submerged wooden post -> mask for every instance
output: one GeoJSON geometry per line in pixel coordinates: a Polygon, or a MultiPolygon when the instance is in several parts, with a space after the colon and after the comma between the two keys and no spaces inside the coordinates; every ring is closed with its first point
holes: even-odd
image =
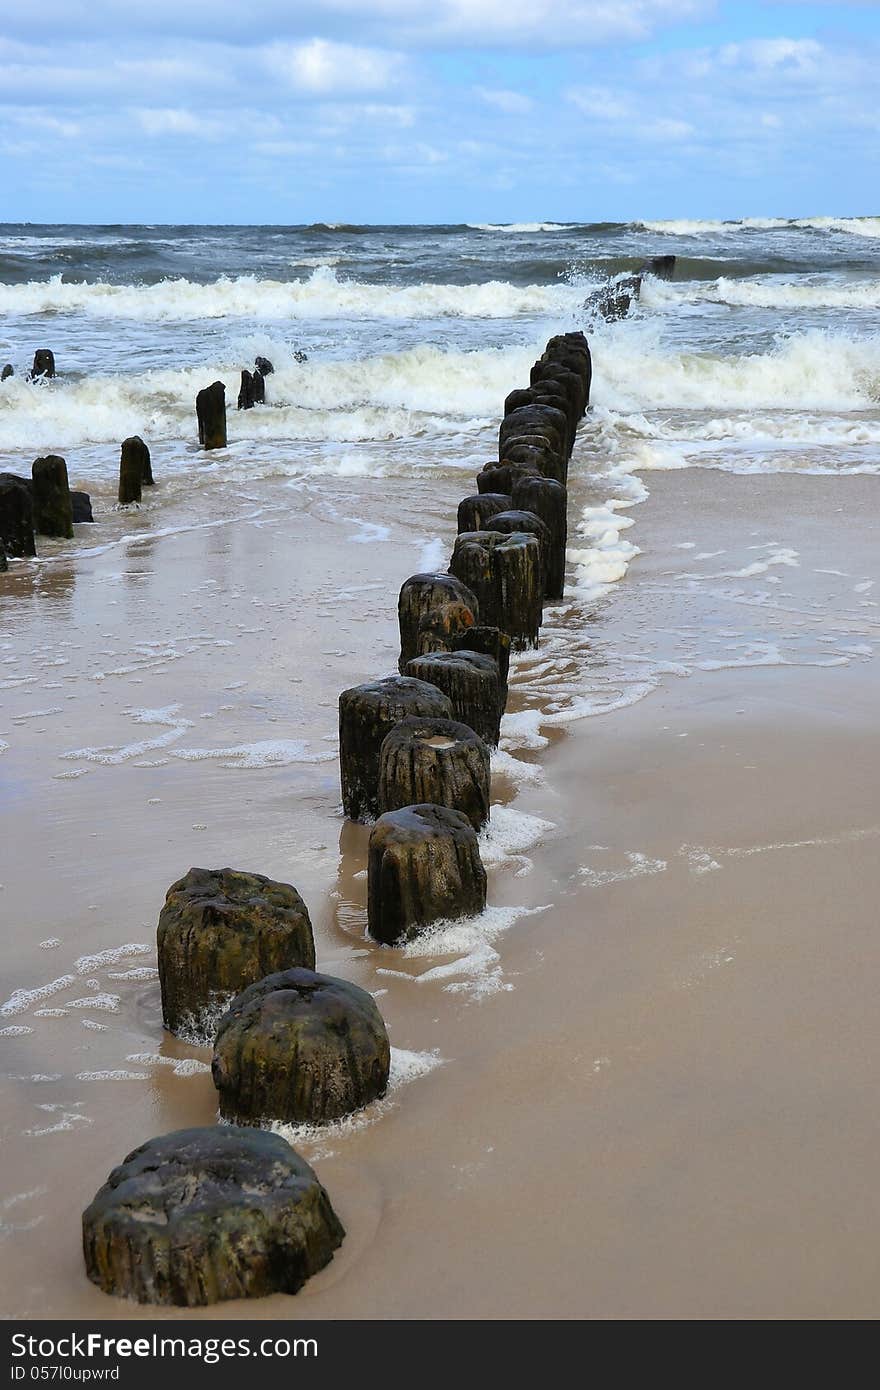
{"type": "Polygon", "coordinates": [[[391,945],[416,936],[435,921],[477,915],[486,905],[486,876],[480,856],[476,832],[464,813],[434,804],[418,804],[380,815],[370,835],[368,863],[368,931],[374,939],[391,945]]]}
{"type": "Polygon", "coordinates": [[[540,545],[535,536],[518,532],[508,536],[500,532],[482,531],[473,533],[462,533],[457,537],[449,570],[476,593],[482,622],[507,632],[516,650],[537,645],[543,605],[543,579],[540,545]]]}
{"type": "Polygon", "coordinates": [[[315,967],[314,939],[308,911],[296,888],[260,875],[227,869],[213,870],[193,868],[168,890],[157,929],[158,962],[164,1026],[171,1032],[201,1036],[215,1010],[250,984],[275,971],[298,966],[315,967]]]}
{"type": "Polygon", "coordinates": [[[33,496],[33,516],[34,532],[43,536],[67,539],[73,538],[73,512],[66,463],[62,457],[53,455],[36,458],[32,466],[33,496]]]}
{"type": "Polygon", "coordinates": [[[32,484],[29,480],[10,473],[0,473],[0,539],[8,556],[15,558],[33,557],[36,553],[33,515],[32,484]]]}
{"type": "Polygon", "coordinates": [[[399,676],[362,684],[342,692],[339,699],[340,770],[343,808],[346,816],[353,820],[368,820],[378,815],[379,756],[383,741],[396,723],[409,716],[451,718],[453,713],[451,701],[440,689],[422,680],[399,676]]]}
{"type": "Polygon", "coordinates": [[[149,450],[140,436],[131,436],[124,440],[121,446],[118,499],[121,506],[141,502],[143,484],[152,485],[153,480],[149,450]]]}
{"type": "Polygon", "coordinates": [[[464,498],[458,505],[457,518],[457,532],[478,531],[482,529],[492,529],[491,520],[496,513],[509,510],[512,505],[512,496],[507,494],[479,492],[464,498]]]}
{"type": "Polygon", "coordinates": [[[270,1121],[320,1123],[337,1120],[362,1108],[386,1093],[390,1064],[390,1044],[383,1019],[371,995],[356,985],[302,967],[271,974],[251,985],[233,1000],[218,1026],[211,1069],[222,1119],[245,1124],[262,1124],[270,1121]]]}
{"type": "Polygon", "coordinates": [[[251,1128],[217,1125],[173,1132],[139,1145],[112,1172],[82,1216],[82,1236],[86,1274],[103,1292],[148,1305],[200,1307],[223,1300],[296,1293],[309,1277],[328,1264],[346,1234],[314,1172],[281,1136],[251,1128]]]}
{"type": "Polygon", "coordinates": [[[54,354],[50,349],[40,349],[35,352],[33,362],[31,376],[36,379],[41,377],[54,378],[56,374],[56,368],[54,354]]]}
{"type": "Polygon", "coordinates": [[[222,381],[215,381],[212,385],[199,391],[196,397],[196,409],[198,425],[199,441],[206,450],[226,447],[227,441],[225,386],[222,381]]]}
{"type": "Polygon", "coordinates": [[[471,726],[454,720],[407,718],[394,726],[383,742],[380,752],[378,798],[381,814],[421,802],[441,805],[461,811],[478,832],[488,821],[490,812],[490,756],[488,747],[471,726]]]}
{"type": "Polygon", "coordinates": [[[545,597],[552,599],[563,598],[564,589],[566,549],[567,541],[567,493],[565,487],[556,480],[541,477],[519,479],[514,487],[513,507],[531,512],[540,517],[548,528],[550,536],[545,579],[545,597]]]}
{"type": "Polygon", "coordinates": [[[241,374],[240,389],[238,394],[237,405],[237,410],[247,410],[253,408],[255,401],[255,389],[254,382],[259,373],[252,374],[248,369],[242,369],[241,374]]]}
{"type": "Polygon", "coordinates": [[[402,585],[398,601],[398,615],[401,649],[398,665],[401,673],[405,673],[407,662],[418,654],[420,625],[427,614],[453,603],[462,604],[472,612],[474,621],[478,621],[477,601],[473,593],[451,574],[423,573],[409,577],[402,585]]]}
{"type": "Polygon", "coordinates": [[[490,746],[497,746],[499,740],[500,676],[497,664],[491,657],[465,648],[452,652],[437,652],[413,659],[407,666],[407,675],[429,682],[445,693],[450,699],[454,718],[469,726],[490,746]]]}

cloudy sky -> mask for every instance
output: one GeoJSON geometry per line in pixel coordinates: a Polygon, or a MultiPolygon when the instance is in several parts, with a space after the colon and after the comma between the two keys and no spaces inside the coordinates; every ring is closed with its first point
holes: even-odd
{"type": "Polygon", "coordinates": [[[40,0],[36,6],[9,2],[0,12],[0,218],[7,220],[104,222],[444,222],[878,213],[880,0],[504,0],[148,0],[143,8],[123,0],[40,0]]]}

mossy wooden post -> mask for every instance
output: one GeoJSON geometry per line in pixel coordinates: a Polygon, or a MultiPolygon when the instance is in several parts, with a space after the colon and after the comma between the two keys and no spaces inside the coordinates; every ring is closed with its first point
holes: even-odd
{"type": "Polygon", "coordinates": [[[35,352],[31,374],[32,378],[54,378],[56,374],[56,366],[53,352],[48,349],[40,349],[35,352]]]}
{"type": "Polygon", "coordinates": [[[505,712],[508,698],[508,683],[511,643],[509,635],[496,627],[476,625],[465,634],[453,640],[451,650],[456,651],[469,651],[491,657],[497,663],[499,675],[499,723],[505,712]]]}
{"type": "Polygon", "coordinates": [[[550,599],[562,599],[564,592],[566,548],[567,542],[567,493],[565,487],[554,479],[542,478],[521,478],[514,486],[513,507],[531,512],[540,517],[548,528],[550,535],[545,582],[545,596],[550,599]]]}
{"type": "Polygon", "coordinates": [[[248,987],[230,1005],[218,1026],[211,1069],[222,1118],[238,1123],[259,1125],[268,1121],[322,1123],[340,1119],[382,1097],[387,1087],[390,1063],[390,1045],[384,1022],[371,994],[353,984],[306,969],[293,969],[270,975],[248,987]]]}
{"type": "Polygon", "coordinates": [[[420,626],[426,615],[451,603],[462,604],[472,612],[474,622],[479,620],[476,597],[460,581],[450,574],[422,573],[410,577],[402,584],[398,601],[398,615],[401,650],[398,665],[400,672],[404,673],[408,661],[418,654],[420,626]]]}
{"type": "Polygon", "coordinates": [[[220,381],[216,381],[211,385],[198,392],[196,399],[196,409],[198,425],[199,441],[206,450],[225,448],[227,444],[227,435],[225,385],[220,381]]]}
{"type": "Polygon", "coordinates": [[[417,936],[436,921],[477,915],[486,905],[486,876],[480,856],[476,832],[463,812],[431,804],[418,804],[380,815],[370,835],[368,862],[368,931],[374,939],[390,945],[417,936]]]}
{"type": "Polygon", "coordinates": [[[537,645],[543,605],[543,580],[540,544],[535,536],[519,532],[509,535],[492,531],[482,531],[474,533],[462,533],[457,537],[449,570],[476,593],[482,621],[486,624],[499,627],[508,634],[515,650],[537,645]]]}
{"type": "Polygon", "coordinates": [[[147,473],[152,484],[152,475],[149,451],[143,440],[138,436],[131,436],[124,440],[121,446],[118,499],[121,506],[140,502],[142,498],[142,487],[146,480],[147,473]]]}
{"type": "Polygon", "coordinates": [[[488,821],[490,813],[490,756],[488,747],[473,729],[465,723],[450,720],[407,718],[396,725],[384,740],[380,752],[378,801],[381,814],[418,803],[431,803],[461,810],[478,832],[488,821]]]}
{"type": "Polygon", "coordinates": [[[399,676],[393,676],[378,681],[365,683],[342,692],[339,701],[340,770],[343,808],[346,816],[353,820],[370,820],[378,814],[379,755],[383,741],[396,723],[409,716],[451,718],[453,713],[450,699],[437,687],[420,680],[399,676]]]}
{"type": "Polygon", "coordinates": [[[482,529],[492,529],[491,520],[496,513],[509,510],[512,505],[512,496],[507,494],[479,492],[464,498],[458,505],[457,518],[457,532],[478,531],[482,529]]]}
{"type": "Polygon", "coordinates": [[[534,535],[539,543],[541,555],[542,583],[542,593],[546,595],[547,578],[550,556],[550,546],[551,538],[549,528],[537,515],[530,511],[519,509],[512,509],[498,514],[493,518],[493,529],[506,534],[525,533],[534,535]]]}
{"type": "Polygon", "coordinates": [[[0,539],[8,556],[14,558],[27,558],[36,555],[33,510],[33,489],[31,480],[3,472],[0,476],[0,539]]]}
{"type": "Polygon", "coordinates": [[[255,1129],[223,1125],[177,1131],[139,1145],[114,1169],[82,1216],[83,1252],[87,1277],[105,1293],[145,1304],[196,1308],[225,1300],[296,1293],[309,1278],[328,1263],[346,1234],[313,1170],[281,1136],[255,1129]]]}
{"type": "Polygon", "coordinates": [[[416,643],[416,655],[422,655],[435,651],[451,650],[453,639],[468,632],[474,625],[474,614],[469,606],[460,602],[451,602],[431,610],[420,619],[416,643]]]}
{"type": "Polygon", "coordinates": [[[414,659],[408,664],[407,672],[410,676],[429,682],[445,693],[451,701],[454,719],[468,725],[490,746],[497,746],[499,740],[500,676],[497,664],[490,656],[464,649],[452,652],[437,652],[414,659]]]}
{"type": "Polygon", "coordinates": [[[497,462],[487,463],[476,477],[478,492],[482,494],[511,495],[515,481],[524,476],[541,474],[536,465],[515,463],[510,461],[497,462]]]}
{"type": "Polygon", "coordinates": [[[32,498],[34,530],[36,534],[54,538],[73,539],[73,512],[66,463],[62,456],[48,455],[36,459],[32,466],[32,498]]]}
{"type": "Polygon", "coordinates": [[[314,940],[308,910],[294,887],[259,875],[229,869],[211,870],[192,868],[168,890],[157,930],[158,961],[164,1025],[170,1032],[202,1036],[213,1012],[251,983],[277,971],[298,966],[315,967],[314,940]]]}

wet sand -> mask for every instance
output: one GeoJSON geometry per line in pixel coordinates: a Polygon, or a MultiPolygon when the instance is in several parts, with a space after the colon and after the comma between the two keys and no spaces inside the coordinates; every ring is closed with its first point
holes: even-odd
{"type": "MultiPolygon", "coordinates": [[[[207,1052],[162,1036],[156,979],[118,977],[152,968],[156,918],[167,886],[191,864],[231,864],[295,882],[313,912],[320,965],[379,992],[403,1080],[353,1125],[297,1139],[327,1187],[349,1235],[333,1263],[298,1296],[206,1309],[201,1317],[510,1318],[871,1317],[877,1315],[880,1214],[874,1175],[880,1125],[874,1116],[880,815],[877,802],[877,479],[732,476],[692,470],[646,476],[651,498],[632,511],[641,555],[606,599],[552,611],[541,650],[518,664],[507,752],[493,783],[502,806],[488,851],[495,937],[475,930],[464,953],[401,957],[364,939],[365,830],[342,822],[333,742],[339,689],[395,667],[397,585],[425,563],[437,535],[447,548],[461,477],[341,481],[312,491],[260,485],[231,523],[232,489],[203,491],[199,520],[217,524],[18,571],[0,579],[3,903],[7,934],[2,997],[73,976],[50,995],[2,1017],[3,1062],[2,1303],[7,1316],[157,1317],[102,1295],[85,1280],[79,1246],[79,1214],[116,1161],[149,1135],[215,1118],[207,1052]],[[603,686],[614,711],[565,723],[565,701],[603,686]],[[539,705],[551,716],[541,736],[516,714],[539,705]]],[[[186,521],[184,501],[158,498],[142,519],[110,518],[107,535],[186,521]]],[[[572,504],[600,500],[574,484],[572,504]]]]}

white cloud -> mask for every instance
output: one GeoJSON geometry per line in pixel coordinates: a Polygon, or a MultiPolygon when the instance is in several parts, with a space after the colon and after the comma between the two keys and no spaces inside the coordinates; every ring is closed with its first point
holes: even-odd
{"type": "Polygon", "coordinates": [[[197,115],[188,110],[179,108],[143,108],[135,111],[134,115],[141,128],[147,135],[157,137],[168,136],[187,136],[202,139],[215,139],[223,134],[223,128],[217,121],[197,115]]]}
{"type": "Polygon", "coordinates": [[[718,61],[722,67],[731,68],[743,67],[779,76],[813,77],[819,73],[826,56],[822,45],[813,39],[793,39],[782,37],[727,44],[721,47],[718,53],[718,61]]]}
{"type": "Polygon", "coordinates": [[[392,85],[400,73],[403,63],[402,55],[388,51],[333,42],[320,38],[314,38],[302,44],[275,43],[266,50],[266,61],[269,68],[302,93],[322,95],[384,91],[392,85]]]}
{"type": "Polygon", "coordinates": [[[565,93],[565,98],[584,114],[605,121],[614,122],[629,119],[632,113],[631,103],[628,99],[605,87],[570,87],[565,93]]]}
{"type": "Polygon", "coordinates": [[[515,115],[528,113],[533,109],[535,104],[533,100],[523,93],[505,89],[489,89],[478,87],[474,90],[483,102],[505,114],[515,115]]]}

